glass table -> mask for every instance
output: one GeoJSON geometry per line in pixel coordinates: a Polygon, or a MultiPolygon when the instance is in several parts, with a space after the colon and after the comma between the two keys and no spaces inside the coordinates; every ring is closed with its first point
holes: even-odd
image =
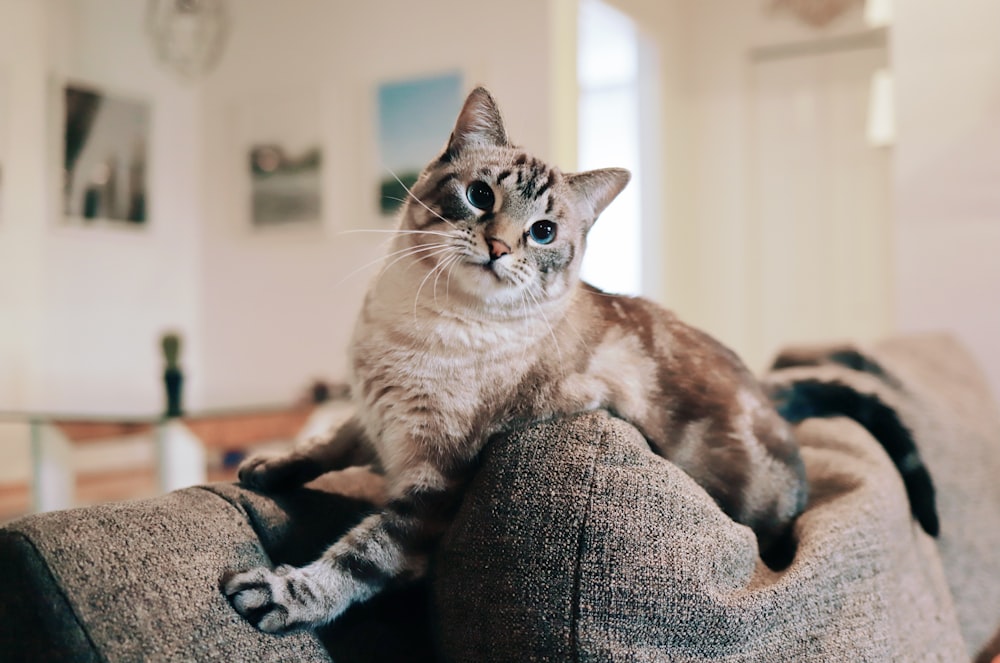
{"type": "Polygon", "coordinates": [[[347,400],[337,399],[318,404],[264,405],[190,412],[178,417],[46,412],[0,412],[0,442],[5,449],[0,463],[16,462],[16,446],[21,445],[21,463],[27,447],[27,477],[10,479],[12,472],[0,473],[0,522],[25,513],[55,510],[108,499],[147,496],[211,481],[235,480],[235,468],[246,452],[263,447],[286,447],[301,439],[324,432],[350,414],[347,400]],[[105,483],[118,482],[119,491],[94,489],[94,475],[100,476],[101,463],[91,463],[89,479],[82,475],[79,459],[91,449],[103,446],[104,458],[110,458],[130,444],[146,446],[139,453],[131,446],[132,468],[115,461],[115,468],[105,473],[105,483]]]}

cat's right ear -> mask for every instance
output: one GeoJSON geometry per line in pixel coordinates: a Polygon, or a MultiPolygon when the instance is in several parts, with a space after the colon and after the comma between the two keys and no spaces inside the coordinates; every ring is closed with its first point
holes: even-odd
{"type": "Polygon", "coordinates": [[[454,157],[470,146],[508,146],[509,144],[498,106],[488,91],[482,87],[477,87],[468,96],[458,118],[445,152],[445,157],[454,157]]]}
{"type": "Polygon", "coordinates": [[[566,180],[576,199],[579,211],[588,224],[587,231],[597,218],[619,193],[623,190],[630,180],[631,175],[628,170],[621,168],[606,168],[567,175],[566,180]]]}

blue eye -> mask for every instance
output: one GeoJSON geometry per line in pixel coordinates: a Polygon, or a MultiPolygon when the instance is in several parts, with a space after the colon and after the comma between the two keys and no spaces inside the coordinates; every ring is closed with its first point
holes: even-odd
{"type": "Polygon", "coordinates": [[[557,227],[555,223],[547,220],[534,222],[530,227],[528,233],[533,240],[539,244],[544,245],[551,243],[555,239],[557,227]]]}
{"type": "Polygon", "coordinates": [[[473,206],[481,210],[487,211],[492,210],[495,202],[495,197],[493,192],[489,185],[482,181],[477,180],[471,183],[467,189],[467,199],[473,206]]]}

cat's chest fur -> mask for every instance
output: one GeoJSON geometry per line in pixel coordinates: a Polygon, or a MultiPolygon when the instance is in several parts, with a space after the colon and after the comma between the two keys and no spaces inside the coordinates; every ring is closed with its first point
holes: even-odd
{"type": "Polygon", "coordinates": [[[445,305],[444,294],[438,293],[439,301],[416,292],[408,285],[400,285],[393,291],[371,292],[357,323],[351,349],[355,393],[361,421],[384,461],[396,451],[385,446],[411,437],[414,431],[427,438],[428,444],[456,447],[470,438],[486,436],[500,427],[504,409],[546,348],[547,323],[529,316],[501,317],[481,312],[477,314],[445,305]]]}
{"type": "Polygon", "coordinates": [[[384,279],[381,289],[371,292],[356,327],[352,353],[359,417],[384,462],[400,451],[392,446],[411,438],[414,430],[427,438],[427,444],[474,454],[480,442],[493,433],[550,416],[607,407],[645,429],[663,424],[663,410],[650,401],[660,375],[656,362],[634,331],[603,316],[587,291],[577,290],[560,305],[527,314],[464,311],[439,293],[438,298],[414,290],[412,277],[408,280],[384,279]]]}

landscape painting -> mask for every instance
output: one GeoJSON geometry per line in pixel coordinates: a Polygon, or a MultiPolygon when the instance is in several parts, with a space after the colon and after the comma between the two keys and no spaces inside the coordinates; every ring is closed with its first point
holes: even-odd
{"type": "Polygon", "coordinates": [[[462,75],[458,72],[383,84],[378,87],[378,135],[381,166],[379,193],[379,209],[384,216],[394,214],[406,199],[406,189],[413,185],[423,167],[444,148],[462,103],[462,75]]]}
{"type": "Polygon", "coordinates": [[[242,109],[242,147],[248,164],[250,219],[255,228],[320,224],[322,217],[322,188],[323,164],[322,143],[318,102],[310,95],[292,96],[256,100],[242,109]]]}
{"type": "Polygon", "coordinates": [[[142,101],[109,94],[97,89],[67,83],[61,90],[63,106],[62,148],[63,167],[62,190],[62,209],[67,221],[87,224],[102,220],[137,226],[147,223],[148,174],[147,162],[151,127],[151,109],[149,104],[142,101]]]}

